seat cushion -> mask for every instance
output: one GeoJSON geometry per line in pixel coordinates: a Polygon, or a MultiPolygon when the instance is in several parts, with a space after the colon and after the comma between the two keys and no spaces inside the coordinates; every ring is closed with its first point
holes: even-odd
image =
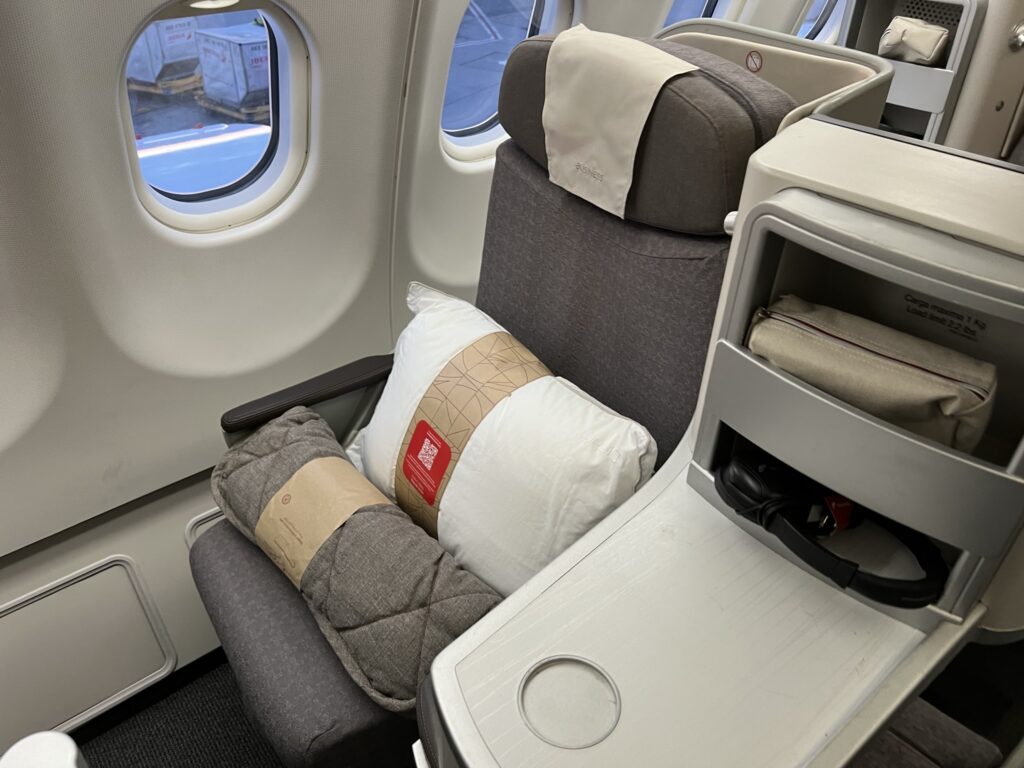
{"type": "Polygon", "coordinates": [[[995,768],[1002,763],[1002,755],[996,746],[921,699],[913,699],[895,716],[887,729],[876,736],[850,764],[850,768],[995,768]]]}
{"type": "Polygon", "coordinates": [[[415,721],[385,712],[368,698],[346,673],[297,590],[263,553],[223,520],[199,537],[189,552],[193,577],[238,683],[249,715],[286,766],[412,766],[411,747],[417,736],[415,721]]]}

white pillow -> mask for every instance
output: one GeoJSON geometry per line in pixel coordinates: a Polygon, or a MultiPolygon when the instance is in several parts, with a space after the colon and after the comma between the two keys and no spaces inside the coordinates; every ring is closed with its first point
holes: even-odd
{"type": "MultiPolygon", "coordinates": [[[[647,429],[607,408],[564,379],[548,375],[521,386],[494,406],[472,433],[439,501],[437,526],[439,542],[462,565],[504,595],[508,595],[633,494],[651,476],[658,450],[647,429]]],[[[375,485],[394,499],[395,475],[402,444],[422,397],[448,362],[477,340],[504,329],[472,305],[417,283],[410,283],[407,301],[415,316],[397,341],[393,370],[371,420],[349,449],[351,459],[375,485]]]]}

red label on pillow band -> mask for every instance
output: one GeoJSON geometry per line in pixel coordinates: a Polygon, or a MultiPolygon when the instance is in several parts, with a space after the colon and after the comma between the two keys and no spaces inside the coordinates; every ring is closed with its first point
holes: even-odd
{"type": "Polygon", "coordinates": [[[446,470],[451,462],[452,455],[451,446],[425,421],[421,420],[417,423],[402,463],[402,471],[407,480],[429,505],[433,505],[446,470]]]}
{"type": "Polygon", "coordinates": [[[439,508],[454,469],[475,430],[497,404],[509,397],[519,388],[535,380],[552,374],[537,358],[504,330],[479,338],[449,360],[423,394],[406,430],[395,468],[395,495],[399,505],[411,519],[436,538],[439,508]]]}

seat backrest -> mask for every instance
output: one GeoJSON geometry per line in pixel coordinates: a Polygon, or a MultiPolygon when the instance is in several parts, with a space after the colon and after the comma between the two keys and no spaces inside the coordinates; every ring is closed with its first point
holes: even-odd
{"type": "Polygon", "coordinates": [[[550,183],[544,164],[542,115],[547,39],[534,39],[523,42],[510,57],[502,84],[499,115],[512,140],[499,147],[496,158],[476,305],[503,325],[553,370],[608,406],[646,426],[659,445],[659,464],[667,459],[684,434],[694,412],[729,247],[721,228],[726,214],[737,206],[742,171],[750,154],[772,135],[793,101],[736,65],[681,46],[658,46],[682,58],[700,58],[701,71],[669,82],[656,100],[639,148],[624,221],[550,183]],[[687,115],[695,111],[719,145],[698,147],[700,125],[686,125],[687,115]],[[724,68],[734,94],[723,100],[719,82],[724,68]],[[717,234],[685,234],[686,230],[707,232],[709,221],[717,221],[717,234]],[[671,225],[676,231],[637,223],[654,219],[671,225]],[[695,169],[694,151],[702,156],[695,169]]]}

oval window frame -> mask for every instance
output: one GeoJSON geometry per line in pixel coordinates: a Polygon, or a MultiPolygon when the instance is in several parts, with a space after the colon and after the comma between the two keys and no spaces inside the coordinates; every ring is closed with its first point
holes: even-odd
{"type": "MultiPolygon", "coordinates": [[[[445,155],[454,162],[469,163],[492,158],[498,146],[508,138],[498,119],[497,111],[488,119],[468,128],[452,133],[441,127],[444,104],[451,68],[451,57],[457,32],[469,5],[468,1],[466,5],[459,14],[451,35],[452,48],[445,63],[441,85],[441,101],[437,109],[437,127],[440,143],[445,155]]],[[[542,3],[535,3],[530,23],[530,30],[539,25],[546,12],[552,7],[552,32],[558,32],[569,28],[574,21],[575,3],[571,0],[542,0],[543,4],[538,14],[537,6],[542,3]]]]}
{"type": "Polygon", "coordinates": [[[278,206],[296,186],[304,169],[309,149],[310,81],[310,57],[305,37],[289,14],[271,0],[241,0],[228,8],[203,10],[191,7],[185,0],[167,5],[144,20],[128,43],[119,72],[120,106],[130,173],[136,193],[143,208],[158,221],[174,229],[187,232],[209,232],[227,229],[254,221],[278,206]],[[164,192],[150,185],[143,176],[136,147],[126,80],[128,54],[138,38],[152,22],[164,19],[221,13],[227,10],[252,10],[260,12],[266,21],[271,49],[271,107],[273,118],[271,138],[263,157],[246,176],[231,184],[214,190],[188,195],[164,192]]]}

